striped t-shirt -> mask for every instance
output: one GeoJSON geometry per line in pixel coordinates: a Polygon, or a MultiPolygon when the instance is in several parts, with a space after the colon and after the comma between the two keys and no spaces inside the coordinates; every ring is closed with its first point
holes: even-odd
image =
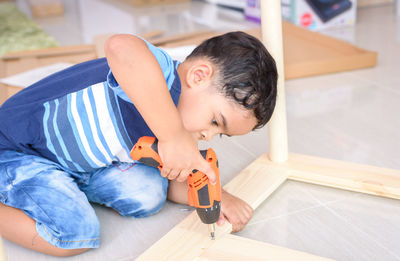
{"type": "MultiPolygon", "coordinates": [[[[49,159],[72,171],[87,172],[110,165],[114,162],[132,162],[129,152],[140,136],[154,136],[133,104],[117,83],[107,63],[106,58],[86,62],[76,65],[54,74],[24,89],[6,101],[0,109],[0,150],[15,150],[30,154],[38,155],[49,159]]],[[[173,60],[162,50],[148,43],[149,48],[159,63],[162,70],[173,101],[177,105],[180,96],[181,86],[177,70],[178,62],[173,60]]]]}

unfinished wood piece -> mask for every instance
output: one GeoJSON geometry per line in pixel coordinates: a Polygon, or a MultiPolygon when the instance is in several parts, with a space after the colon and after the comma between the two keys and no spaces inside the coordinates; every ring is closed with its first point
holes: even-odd
{"type": "Polygon", "coordinates": [[[285,59],[284,59],[286,79],[290,79],[324,74],[329,73],[333,73],[376,66],[377,60],[377,53],[359,48],[346,42],[314,32],[308,30],[285,22],[283,28],[285,37],[284,42],[284,47],[285,59]]]}
{"type": "Polygon", "coordinates": [[[6,255],[4,251],[2,240],[1,234],[0,236],[0,261],[6,261],[7,259],[6,260],[6,255]]]}
{"type": "MultiPolygon", "coordinates": [[[[285,60],[285,78],[288,79],[361,68],[370,67],[376,65],[377,53],[361,49],[342,41],[313,32],[307,30],[288,23],[283,22],[283,29],[285,60]]],[[[59,62],[66,62],[77,63],[103,56],[104,54],[103,45],[105,40],[102,44],[97,43],[96,46],[101,46],[98,50],[98,56],[93,45],[89,45],[58,47],[29,51],[11,53],[1,58],[0,59],[0,77],[8,76],[41,66],[59,62]]],[[[164,47],[173,47],[190,44],[198,44],[206,39],[220,34],[220,33],[208,31],[203,31],[192,34],[187,34],[165,37],[149,39],[153,44],[164,47]]],[[[4,87],[0,88],[0,104],[8,97],[18,91],[19,87],[4,87]]],[[[261,39],[261,31],[258,29],[246,31],[261,39]]]]}
{"type": "Polygon", "coordinates": [[[273,261],[277,260],[284,261],[332,261],[332,259],[325,258],[294,250],[278,246],[241,237],[228,234],[218,239],[195,260],[198,261],[242,261],[246,260],[257,261],[273,261]]]}
{"type": "MultiPolygon", "coordinates": [[[[346,162],[290,153],[288,161],[284,163],[272,162],[266,154],[259,157],[224,187],[227,191],[243,199],[255,209],[286,180],[290,179],[360,192],[392,198],[400,199],[400,171],[346,162]]],[[[231,227],[228,223],[221,227],[217,227],[216,235],[217,241],[210,241],[206,225],[202,224],[195,212],[193,212],[141,255],[137,260],[192,260],[197,257],[202,257],[197,260],[221,260],[211,258],[210,254],[214,253],[213,250],[204,255],[210,249],[214,249],[214,243],[225,237],[231,231],[231,227]]],[[[247,248],[238,246],[234,249],[246,256],[247,248]]],[[[263,257],[262,252],[258,256],[261,261],[263,257]]],[[[282,250],[282,254],[286,251],[289,255],[290,250],[282,250]]],[[[231,251],[232,247],[229,247],[227,252],[231,251]]],[[[272,260],[287,260],[277,258],[272,260]]]]}
{"type": "Polygon", "coordinates": [[[61,0],[28,0],[29,5],[31,9],[32,13],[34,17],[42,17],[58,15],[62,15],[64,12],[64,8],[63,4],[61,0]]]}
{"type": "Polygon", "coordinates": [[[101,34],[103,35],[99,35],[95,36],[93,40],[94,42],[96,53],[97,58],[105,57],[105,55],[104,46],[108,38],[112,36],[114,34],[101,34]]]}
{"type": "MultiPolygon", "coordinates": [[[[365,68],[372,67],[377,64],[377,53],[357,47],[344,41],[302,28],[287,22],[282,22],[283,33],[284,69],[284,76],[286,80],[305,77],[365,68]]],[[[184,39],[177,38],[170,42],[168,38],[158,42],[151,42],[162,47],[177,47],[185,45],[197,45],[208,38],[216,36],[221,34],[221,32],[210,32],[206,34],[192,35],[185,35],[184,39]]],[[[259,28],[244,31],[262,40],[261,39],[261,31],[259,28]]]]}
{"type": "Polygon", "coordinates": [[[332,187],[358,192],[396,199],[400,199],[400,171],[396,170],[335,160],[328,159],[298,154],[290,153],[288,162],[284,163],[284,167],[288,169],[289,173],[289,179],[310,183],[332,187]]]}
{"type": "Polygon", "coordinates": [[[261,1],[260,4],[261,10],[262,32],[262,41],[274,59],[276,64],[278,74],[276,106],[268,125],[269,145],[269,156],[273,162],[285,162],[288,158],[288,144],[287,131],[286,108],[284,81],[284,71],[283,48],[282,28],[281,7],[281,1],[268,1],[268,7],[267,5],[267,1],[261,1]]]}
{"type": "Polygon", "coordinates": [[[187,33],[179,34],[168,36],[152,39],[149,41],[154,45],[165,47],[182,46],[186,40],[190,40],[188,41],[193,42],[199,39],[201,39],[199,43],[204,40],[210,38],[210,36],[215,36],[221,34],[213,31],[207,30],[201,30],[203,31],[198,31],[187,33]],[[176,43],[178,44],[173,44],[176,43]]]}
{"type": "MultiPolygon", "coordinates": [[[[9,76],[39,67],[56,63],[62,62],[75,64],[97,58],[97,57],[94,45],[80,45],[76,46],[71,46],[57,47],[35,50],[15,52],[7,54],[0,58],[0,78],[9,76]]],[[[0,83],[0,105],[7,99],[22,89],[21,87],[7,85],[0,83]]]]}
{"type": "Polygon", "coordinates": [[[124,0],[127,2],[137,7],[142,7],[156,5],[167,4],[171,4],[178,3],[189,2],[189,0],[124,0]]]}
{"type": "MultiPolygon", "coordinates": [[[[190,215],[136,259],[145,261],[150,260],[172,260],[176,261],[183,260],[192,260],[201,255],[203,251],[212,245],[215,241],[211,240],[208,231],[207,226],[201,222],[196,212],[192,212],[190,215]]],[[[265,155],[256,160],[233,179],[229,184],[224,187],[227,191],[241,198],[255,208],[278,187],[287,179],[287,173],[279,168],[269,166],[266,162],[270,162],[265,155]]],[[[216,235],[217,239],[232,231],[231,225],[227,223],[221,227],[217,226],[216,235]]]]}
{"type": "Polygon", "coordinates": [[[16,52],[11,53],[7,54],[0,58],[0,77],[8,76],[22,72],[31,69],[46,65],[49,65],[54,63],[61,62],[78,63],[89,60],[94,59],[97,57],[95,52],[94,45],[79,45],[75,46],[68,46],[48,48],[35,50],[16,52]]]}
{"type": "Polygon", "coordinates": [[[364,7],[377,5],[388,4],[393,4],[394,1],[392,0],[357,0],[357,7],[364,7]]]}
{"type": "MultiPolygon", "coordinates": [[[[104,47],[106,40],[114,34],[110,33],[108,34],[104,34],[95,36],[94,39],[94,43],[96,51],[97,58],[105,57],[104,47]]],[[[163,31],[161,30],[151,30],[151,31],[144,33],[140,35],[141,37],[147,40],[150,40],[163,34],[163,31]]]]}

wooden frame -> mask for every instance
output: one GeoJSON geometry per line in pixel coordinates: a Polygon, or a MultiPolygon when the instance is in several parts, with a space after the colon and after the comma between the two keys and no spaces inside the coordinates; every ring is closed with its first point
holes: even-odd
{"type": "MultiPolygon", "coordinates": [[[[261,156],[246,168],[223,188],[229,192],[243,199],[255,209],[275,190],[288,179],[296,180],[392,198],[400,199],[400,171],[309,156],[289,153],[288,150],[284,83],[283,52],[280,1],[270,0],[261,2],[262,29],[263,41],[275,59],[280,77],[278,81],[278,96],[276,108],[269,125],[269,136],[270,152],[261,156]]],[[[229,224],[217,228],[215,241],[210,240],[206,227],[200,221],[195,211],[186,218],[136,259],[140,261],[145,260],[258,260],[330,260],[325,258],[314,256],[304,253],[234,236],[228,234],[233,230],[229,224]]]]}
{"type": "MultiPolygon", "coordinates": [[[[288,179],[296,180],[392,198],[400,199],[400,171],[344,162],[296,154],[288,153],[284,83],[282,29],[280,1],[274,0],[261,1],[262,17],[262,33],[265,44],[276,61],[279,75],[277,105],[273,116],[269,124],[269,130],[270,152],[261,156],[253,162],[223,188],[229,192],[241,198],[247,202],[255,209],[282,184],[288,179]]],[[[200,222],[197,214],[193,212],[184,220],[141,255],[136,260],[196,260],[200,261],[211,260],[289,260],[298,261],[305,260],[320,261],[329,259],[231,235],[232,227],[228,223],[221,227],[217,227],[216,240],[211,242],[206,226],[200,222]]],[[[0,241],[0,261],[4,259],[0,241]]]]}

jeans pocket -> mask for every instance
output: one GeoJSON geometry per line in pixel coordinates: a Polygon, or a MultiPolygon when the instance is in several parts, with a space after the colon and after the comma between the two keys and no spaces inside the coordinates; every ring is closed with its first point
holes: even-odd
{"type": "Polygon", "coordinates": [[[113,163],[114,167],[115,167],[122,172],[124,172],[130,169],[135,165],[137,164],[135,163],[113,163]]]}

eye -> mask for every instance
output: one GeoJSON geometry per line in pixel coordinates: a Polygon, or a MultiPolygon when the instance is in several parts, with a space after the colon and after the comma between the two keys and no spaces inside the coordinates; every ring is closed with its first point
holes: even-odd
{"type": "Polygon", "coordinates": [[[212,125],[213,125],[217,127],[219,126],[218,122],[215,120],[217,119],[213,119],[212,121],[212,125]]]}

